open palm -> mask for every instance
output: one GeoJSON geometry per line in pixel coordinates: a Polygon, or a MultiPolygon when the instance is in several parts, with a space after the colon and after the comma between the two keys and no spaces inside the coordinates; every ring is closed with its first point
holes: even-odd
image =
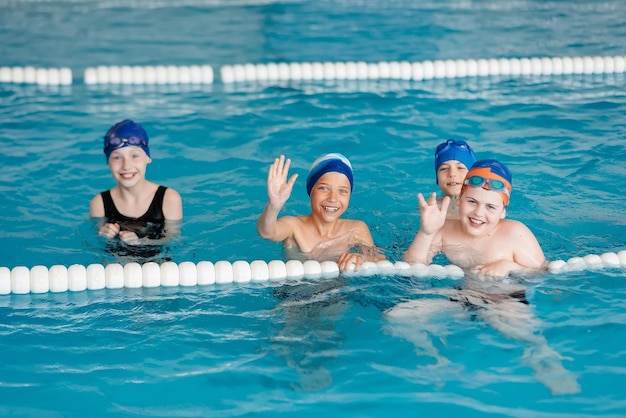
{"type": "Polygon", "coordinates": [[[298,174],[294,174],[287,180],[289,169],[291,162],[290,158],[285,160],[284,154],[275,159],[273,164],[269,167],[267,182],[267,188],[270,204],[282,207],[289,198],[298,174]]]}

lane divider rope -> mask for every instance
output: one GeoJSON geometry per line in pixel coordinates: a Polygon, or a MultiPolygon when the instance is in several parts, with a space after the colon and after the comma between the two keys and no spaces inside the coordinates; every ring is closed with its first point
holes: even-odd
{"type": "Polygon", "coordinates": [[[337,62],[242,64],[222,67],[220,71],[222,82],[226,84],[239,82],[291,80],[364,80],[388,79],[420,81],[434,79],[491,76],[557,75],[580,74],[600,74],[621,73],[625,71],[625,56],[584,56],[582,57],[543,57],[500,59],[439,60],[418,62],[397,61],[389,62],[368,63],[363,61],[355,62],[337,62]]]}
{"type": "Polygon", "coordinates": [[[30,66],[24,67],[0,67],[0,83],[27,84],[50,85],[71,85],[73,81],[72,70],[68,68],[37,68],[30,66]]]}
{"type": "Polygon", "coordinates": [[[177,66],[169,65],[167,66],[162,65],[158,66],[101,66],[85,69],[84,76],[84,83],[88,85],[99,84],[144,84],[151,85],[155,84],[159,85],[172,84],[212,84],[214,81],[214,74],[213,69],[210,65],[177,66]]]}
{"type": "MultiPolygon", "coordinates": [[[[573,57],[547,57],[438,60],[428,60],[420,62],[396,61],[370,63],[363,61],[333,62],[290,62],[224,65],[218,70],[222,84],[249,82],[269,82],[311,80],[372,80],[385,79],[418,81],[435,79],[494,76],[522,76],[588,74],[619,74],[625,72],[626,56],[577,56],[573,57]]],[[[176,66],[172,65],[142,66],[101,66],[84,69],[83,82],[87,85],[129,84],[148,85],[196,84],[213,84],[215,80],[214,69],[209,65],[176,66]]],[[[71,85],[73,81],[72,70],[68,68],[38,68],[28,67],[0,67],[0,83],[55,85],[71,85]]]]}
{"type": "MultiPolygon", "coordinates": [[[[340,272],[337,263],[330,261],[273,260],[268,263],[262,260],[256,260],[249,263],[245,261],[218,261],[214,263],[209,261],[202,261],[197,264],[189,261],[178,264],[170,261],[159,264],[152,262],[142,264],[131,262],[124,265],[116,263],[106,265],[98,264],[91,264],[87,266],[76,264],[68,266],[56,265],[49,267],[38,265],[28,268],[24,266],[17,266],[13,268],[0,267],[0,295],[58,292],[129,288],[145,288],[181,286],[198,286],[222,284],[279,281],[294,279],[316,279],[337,277],[341,274],[348,276],[394,275],[423,278],[428,277],[458,279],[464,277],[464,272],[460,267],[453,265],[429,265],[384,261],[363,263],[359,269],[340,272]]],[[[612,268],[626,269],[626,249],[617,253],[607,252],[600,255],[594,254],[562,260],[551,261],[548,265],[548,271],[553,274],[612,268]]]]}

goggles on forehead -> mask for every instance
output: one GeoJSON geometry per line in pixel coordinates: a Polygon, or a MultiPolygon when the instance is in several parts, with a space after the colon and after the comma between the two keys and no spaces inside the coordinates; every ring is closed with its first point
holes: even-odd
{"type": "Polygon", "coordinates": [[[464,180],[464,184],[474,187],[483,187],[485,184],[489,186],[489,189],[495,191],[500,192],[504,192],[507,196],[510,195],[509,191],[504,182],[500,180],[495,179],[491,179],[476,175],[474,175],[464,180]]]}
{"type": "Polygon", "coordinates": [[[138,137],[134,136],[127,138],[119,138],[115,136],[108,138],[106,149],[114,150],[126,146],[124,145],[141,146],[146,147],[147,145],[146,141],[138,137]]]}
{"type": "Polygon", "coordinates": [[[452,140],[449,140],[439,145],[436,150],[435,156],[436,158],[441,154],[447,151],[451,148],[460,148],[465,150],[469,152],[470,148],[468,144],[464,142],[452,140]]]}

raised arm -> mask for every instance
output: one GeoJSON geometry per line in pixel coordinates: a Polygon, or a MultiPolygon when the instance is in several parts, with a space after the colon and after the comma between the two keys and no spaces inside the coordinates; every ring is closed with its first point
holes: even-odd
{"type": "Polygon", "coordinates": [[[420,228],[408,250],[405,252],[403,257],[406,262],[414,264],[418,263],[423,264],[429,264],[432,259],[432,255],[431,248],[439,231],[443,226],[446,219],[448,207],[450,203],[450,199],[447,195],[442,201],[441,209],[437,206],[436,193],[433,193],[427,201],[420,192],[418,195],[420,214],[420,228]]]}
{"type": "Polygon", "coordinates": [[[285,240],[292,234],[288,223],[282,222],[278,219],[278,214],[290,196],[298,174],[294,174],[287,180],[291,160],[282,155],[275,159],[268,171],[267,182],[268,202],[257,223],[257,231],[261,237],[275,242],[279,242],[285,240]]]}

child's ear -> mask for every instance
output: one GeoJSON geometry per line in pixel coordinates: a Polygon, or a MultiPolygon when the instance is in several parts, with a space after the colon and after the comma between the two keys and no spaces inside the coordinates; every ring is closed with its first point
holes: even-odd
{"type": "Polygon", "coordinates": [[[148,157],[148,161],[147,164],[150,164],[152,161],[151,157],[148,157]]]}
{"type": "Polygon", "coordinates": [[[505,219],[506,215],[506,208],[505,208],[502,213],[500,219],[505,219]]]}

